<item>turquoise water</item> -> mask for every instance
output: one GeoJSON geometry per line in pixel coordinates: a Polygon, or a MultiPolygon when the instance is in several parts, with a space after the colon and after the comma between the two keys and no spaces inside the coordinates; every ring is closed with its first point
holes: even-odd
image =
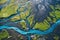
{"type": "Polygon", "coordinates": [[[5,29],[12,29],[19,33],[24,35],[31,34],[36,34],[41,35],[45,35],[54,31],[54,30],[57,26],[58,25],[60,24],[60,20],[59,19],[56,23],[51,26],[48,30],[44,31],[37,30],[33,29],[30,29],[27,33],[26,31],[22,31],[22,30],[16,27],[11,27],[13,26],[9,27],[11,26],[4,26],[6,25],[0,26],[0,30],[5,29]]]}
{"type": "MultiPolygon", "coordinates": [[[[0,30],[2,30],[2,29],[12,29],[12,30],[15,30],[16,32],[20,33],[20,34],[27,35],[29,40],[30,40],[30,36],[29,36],[31,34],[45,35],[50,33],[53,32],[54,30],[57,27],[57,25],[59,25],[60,24],[60,20],[57,21],[57,22],[51,26],[50,28],[45,31],[41,31],[41,30],[30,29],[30,25],[29,25],[29,22],[27,20],[25,21],[27,23],[26,25],[27,25],[28,28],[31,30],[29,30],[26,32],[26,31],[24,31],[18,28],[18,27],[14,27],[14,26],[6,26],[6,25],[0,26],[0,30]]],[[[12,18],[12,17],[14,17],[15,15],[19,15],[20,14],[20,11],[18,10],[21,7],[21,5],[18,6],[17,13],[6,18],[6,19],[3,19],[6,20],[6,21],[12,18]]],[[[10,2],[10,0],[8,0],[8,2],[6,3],[5,4],[0,6],[0,9],[1,9],[6,6],[9,5],[10,2]]],[[[37,18],[38,19],[38,21],[41,21],[43,19],[39,18],[40,15],[36,15],[35,19],[37,18]],[[41,19],[41,20],[40,19],[41,19]]],[[[28,16],[26,17],[26,20],[31,14],[28,15],[28,16]]],[[[3,20],[1,21],[0,22],[3,22],[3,20]]],[[[28,2],[26,4],[28,4],[28,2]]],[[[25,12],[26,10],[24,10],[25,12]]],[[[40,14],[37,12],[38,14],[40,14]]],[[[17,20],[20,21],[20,20],[17,20]]],[[[38,8],[37,8],[38,9],[38,8]]],[[[48,8],[47,8],[48,9],[48,8]]],[[[45,12],[44,13],[45,13],[45,12]]],[[[41,14],[42,14],[42,13],[41,14]]],[[[45,14],[44,15],[45,15],[45,14]]],[[[8,23],[7,24],[8,24],[8,23]]]]}

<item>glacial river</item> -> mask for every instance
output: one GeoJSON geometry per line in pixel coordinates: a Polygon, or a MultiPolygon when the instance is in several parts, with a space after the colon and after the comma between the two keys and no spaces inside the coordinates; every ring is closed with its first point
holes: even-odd
{"type": "Polygon", "coordinates": [[[58,25],[60,24],[60,20],[59,20],[54,24],[50,27],[50,28],[45,31],[37,30],[34,29],[30,29],[30,30],[26,32],[27,31],[23,31],[17,27],[9,26],[4,26],[6,25],[0,26],[0,30],[5,29],[12,29],[19,33],[24,35],[31,34],[36,34],[41,35],[45,35],[54,31],[54,30],[57,26],[58,25]]]}

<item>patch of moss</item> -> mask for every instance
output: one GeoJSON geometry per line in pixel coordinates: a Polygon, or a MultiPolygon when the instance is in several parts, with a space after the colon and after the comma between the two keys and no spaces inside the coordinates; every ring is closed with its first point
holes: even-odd
{"type": "Polygon", "coordinates": [[[4,4],[7,0],[0,0],[0,4],[4,4]]]}
{"type": "Polygon", "coordinates": [[[3,39],[8,37],[9,35],[9,34],[6,30],[2,30],[4,31],[0,32],[0,39],[3,39]]]}
{"type": "Polygon", "coordinates": [[[48,20],[44,20],[44,22],[36,23],[37,24],[33,27],[36,29],[38,29],[43,31],[47,30],[50,26],[50,24],[46,21],[48,20]]]}

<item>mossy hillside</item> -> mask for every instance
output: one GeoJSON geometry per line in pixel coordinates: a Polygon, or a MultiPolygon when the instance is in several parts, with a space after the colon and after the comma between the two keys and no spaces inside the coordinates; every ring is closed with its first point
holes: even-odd
{"type": "Polygon", "coordinates": [[[6,38],[8,38],[9,34],[6,30],[2,30],[4,31],[0,32],[0,40],[6,38]]]}

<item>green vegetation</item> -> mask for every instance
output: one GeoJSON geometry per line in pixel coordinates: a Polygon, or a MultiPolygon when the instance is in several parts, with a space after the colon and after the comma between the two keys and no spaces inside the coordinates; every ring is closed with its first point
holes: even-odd
{"type": "MultiPolygon", "coordinates": [[[[55,16],[57,17],[52,19],[54,20],[49,19],[51,18],[49,17],[47,17],[47,20],[42,21],[44,22],[36,23],[34,27],[36,29],[38,29],[44,31],[48,29],[49,27],[50,29],[50,23],[49,25],[48,21],[51,21],[55,23],[58,18],[59,20],[60,16],[60,5],[56,5],[55,9],[51,4],[51,8],[54,10],[51,12],[50,11],[50,16],[54,17],[55,16]],[[56,18],[57,18],[57,19],[56,20],[56,18]]],[[[7,17],[11,16],[11,15],[16,13],[17,8],[18,10],[18,5],[14,3],[14,0],[11,0],[11,3],[5,7],[0,11],[0,18],[3,17],[7,17]]],[[[16,21],[22,19],[26,19],[26,18],[30,13],[31,9],[30,11],[31,8],[29,3],[26,8],[28,9],[25,11],[24,12],[25,7],[22,7],[19,9],[20,13],[21,14],[17,15],[10,19],[12,21],[16,21]]],[[[9,36],[8,32],[6,30],[1,32],[0,33],[0,40],[9,36]]],[[[29,24],[32,25],[33,20],[34,16],[32,15],[30,15],[27,20],[31,23],[29,24]]],[[[26,23],[24,22],[20,22],[20,23],[22,26],[22,28],[26,29],[27,27],[26,28],[26,23]]],[[[4,4],[7,0],[0,0],[0,4],[4,4]]],[[[37,40],[37,38],[34,38],[34,40],[37,40]]],[[[24,0],[26,1],[28,0],[24,0]]],[[[58,40],[58,37],[57,38],[58,40]]]]}
{"type": "MultiPolygon", "coordinates": [[[[14,0],[11,0],[10,4],[3,8],[0,12],[0,18],[3,17],[5,18],[11,16],[13,14],[15,14],[17,9],[20,11],[20,14],[15,16],[9,20],[14,21],[16,21],[22,19],[26,19],[26,16],[28,16],[30,11],[30,8],[28,8],[25,12],[24,9],[26,8],[24,7],[20,7],[22,8],[18,9],[18,5],[16,4],[14,4],[14,0]],[[24,12],[23,12],[23,11],[24,11],[24,12]]],[[[22,21],[20,24],[23,25],[23,28],[27,28],[26,27],[22,21]]],[[[1,0],[1,2],[3,1],[5,0],[1,0]]],[[[29,3],[28,6],[30,5],[29,3]]],[[[26,1],[27,1],[28,0],[26,0],[26,1]]]]}
{"type": "Polygon", "coordinates": [[[50,7],[54,10],[51,12],[55,14],[53,15],[55,15],[57,19],[56,20],[60,18],[60,5],[58,3],[55,7],[53,6],[50,7]]]}
{"type": "Polygon", "coordinates": [[[28,28],[26,26],[25,20],[24,22],[20,22],[20,24],[21,24],[23,29],[24,29],[28,28]]]}
{"type": "MultiPolygon", "coordinates": [[[[13,14],[15,14],[18,7],[18,5],[17,5],[16,4],[14,5],[14,0],[11,0],[11,3],[2,9],[0,13],[0,17],[7,17],[13,14]]],[[[56,22],[57,19],[53,18],[53,20],[50,19],[49,17],[47,17],[48,20],[45,20],[42,22],[41,23],[36,23],[34,27],[35,29],[39,29],[39,30],[47,30],[50,27],[50,24],[47,21],[52,21],[52,22],[56,22]]],[[[12,18],[11,18],[11,21],[15,21],[20,19],[26,19],[26,16],[28,16],[30,12],[30,4],[28,5],[29,8],[25,12],[23,12],[25,8],[25,7],[21,7],[19,10],[20,11],[20,15],[17,15],[12,18]]],[[[53,10],[52,12],[50,12],[50,15],[53,16],[53,17],[56,16],[57,18],[60,18],[60,11],[57,11],[60,10],[60,8],[59,8],[60,6],[59,5],[56,5],[55,10],[54,7],[51,5],[51,7],[53,10]],[[57,10],[57,9],[59,9],[57,10]],[[54,15],[54,14],[56,14],[54,15]]],[[[33,19],[34,18],[32,14],[30,17],[28,17],[28,21],[30,22],[30,25],[32,25],[33,19]]],[[[22,22],[20,24],[23,25],[23,28],[25,28],[26,29],[26,23],[25,22],[24,23],[22,22]]]]}
{"type": "Polygon", "coordinates": [[[56,5],[55,9],[54,10],[54,6],[51,5],[51,7],[53,10],[54,11],[50,12],[50,16],[55,17],[55,16],[57,17],[52,19],[54,20],[51,20],[48,16],[47,19],[49,20],[44,20],[44,22],[38,23],[37,22],[34,28],[36,29],[43,30],[43,31],[48,29],[50,26],[48,22],[46,21],[51,21],[55,23],[57,20],[58,19],[60,18],[60,5],[56,5]],[[57,19],[56,20],[56,18],[57,18],[57,19]]]}
{"type": "Polygon", "coordinates": [[[60,37],[57,35],[55,35],[54,38],[55,40],[59,40],[60,37]]]}
{"type": "Polygon", "coordinates": [[[43,24],[42,22],[40,23],[36,23],[35,27],[33,28],[38,29],[44,31],[48,29],[50,26],[50,24],[46,21],[48,20],[44,20],[43,24]]]}
{"type": "Polygon", "coordinates": [[[30,22],[30,27],[32,24],[34,16],[32,15],[28,17],[28,21],[30,22]]]}
{"type": "Polygon", "coordinates": [[[17,9],[17,5],[13,5],[13,4],[9,5],[5,7],[1,10],[1,12],[0,12],[0,17],[7,17],[13,14],[15,14],[17,9]],[[12,5],[13,5],[13,6],[12,5]]]}
{"type": "Polygon", "coordinates": [[[6,2],[8,0],[0,0],[0,4],[2,4],[6,2]]]}
{"type": "Polygon", "coordinates": [[[7,31],[6,30],[2,30],[4,31],[0,32],[0,40],[8,37],[9,35],[7,31]]]}
{"type": "Polygon", "coordinates": [[[55,9],[55,13],[58,20],[60,17],[60,5],[56,5],[55,9]]]}

